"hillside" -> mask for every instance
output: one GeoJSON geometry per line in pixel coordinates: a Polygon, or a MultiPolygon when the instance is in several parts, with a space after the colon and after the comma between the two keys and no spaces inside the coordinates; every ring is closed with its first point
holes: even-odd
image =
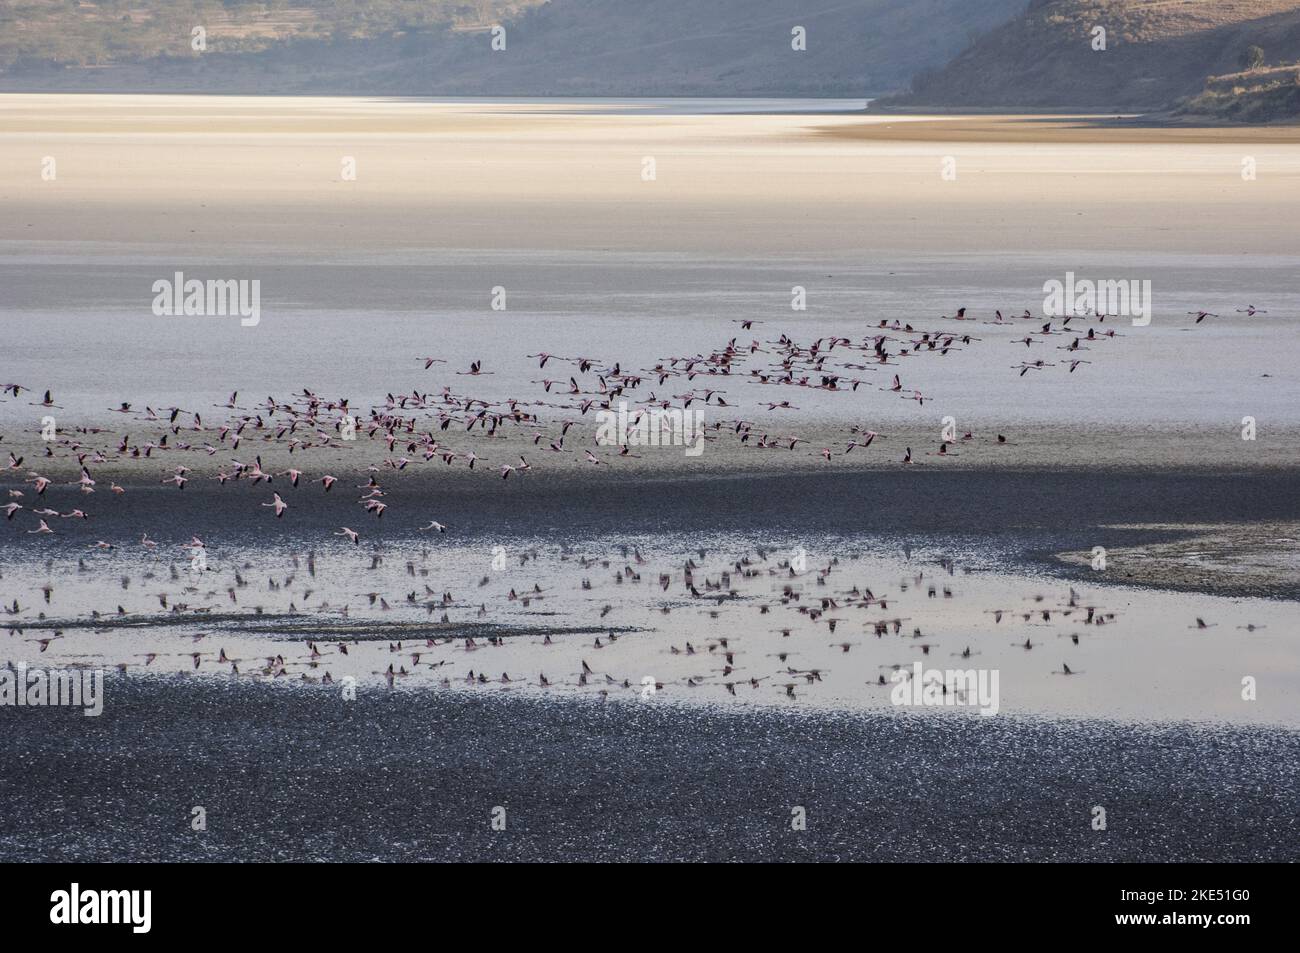
{"type": "Polygon", "coordinates": [[[418,95],[736,96],[866,96],[905,89],[917,70],[940,67],[979,36],[1023,11],[1026,0],[822,0],[816,4],[794,0],[655,0],[499,0],[419,2],[412,0],[282,0],[267,3],[203,0],[0,0],[0,89],[170,92],[336,93],[418,95]],[[201,54],[190,50],[190,30],[198,23],[208,30],[208,49],[201,54]],[[506,26],[507,50],[492,53],[488,31],[496,23],[506,26]],[[807,51],[791,50],[791,28],[806,28],[807,51]]]}
{"type": "Polygon", "coordinates": [[[1294,64],[1250,69],[1227,75],[1209,77],[1201,93],[1182,102],[1174,113],[1181,117],[1236,122],[1260,123],[1300,119],[1300,64],[1294,64]]]}
{"type": "Polygon", "coordinates": [[[518,13],[545,0],[381,0],[272,0],[263,3],[246,0],[0,0],[0,69],[23,71],[43,67],[101,67],[141,62],[161,57],[198,57],[190,47],[193,27],[204,27],[208,51],[216,53],[247,53],[273,49],[294,40],[338,41],[379,37],[401,31],[428,29],[477,29],[518,13]]]}
{"type": "Polygon", "coordinates": [[[1116,111],[1163,109],[1202,92],[1207,77],[1237,73],[1244,66],[1243,55],[1252,44],[1261,48],[1266,63],[1283,64],[1300,60],[1300,0],[1033,0],[1024,14],[987,33],[939,71],[918,73],[908,94],[891,99],[885,107],[943,107],[1021,109],[1071,108],[1116,111]],[[1106,50],[1093,50],[1093,31],[1098,25],[1106,29],[1106,50]]]}

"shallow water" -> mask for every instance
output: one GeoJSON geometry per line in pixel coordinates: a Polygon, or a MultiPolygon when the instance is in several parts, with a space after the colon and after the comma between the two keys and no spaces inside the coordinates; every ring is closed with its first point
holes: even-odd
{"type": "MultiPolygon", "coordinates": [[[[674,357],[713,353],[734,338],[743,349],[756,340],[766,351],[744,356],[730,379],[645,383],[640,398],[716,388],[732,408],[705,407],[706,420],[769,419],[795,432],[811,418],[928,425],[951,414],[962,426],[1032,424],[1132,428],[1194,424],[1236,429],[1247,413],[1265,430],[1300,426],[1300,379],[1287,355],[1300,343],[1300,259],[1280,257],[1243,267],[1208,258],[1166,256],[1126,267],[1153,278],[1159,307],[1150,327],[1133,327],[1123,320],[1093,326],[1119,335],[1064,353],[1075,334],[1041,337],[1030,347],[1015,343],[1048,319],[993,325],[993,311],[1041,313],[1043,275],[1054,276],[1048,255],[1034,261],[997,255],[870,262],[750,258],[699,261],[663,254],[440,251],[432,262],[408,255],[322,257],[315,261],[262,248],[257,258],[180,259],[141,247],[103,262],[93,250],[0,257],[0,321],[6,329],[5,379],[52,391],[61,409],[75,422],[123,422],[107,411],[121,404],[186,407],[217,421],[232,390],[250,402],[304,388],[370,405],[392,392],[453,390],[490,400],[550,400],[541,380],[567,381],[576,368],[558,359],[539,369],[536,353],[597,358],[597,366],[643,372],[674,357]],[[859,390],[834,393],[758,384],[745,375],[777,367],[774,341],[784,332],[806,346],[818,338],[843,335],[856,344],[879,332],[907,341],[925,331],[977,338],[947,354],[906,356],[882,367],[860,350],[833,351],[827,369],[865,382],[859,390]],[[241,328],[237,317],[156,317],[149,312],[152,282],[176,270],[192,275],[262,275],[262,318],[258,327],[241,328]],[[1227,315],[1197,325],[1184,313],[1206,299],[1195,278],[1228,267],[1232,285],[1214,293],[1227,315]],[[1250,318],[1230,312],[1248,301],[1268,300],[1271,314],[1250,318]],[[809,311],[790,311],[790,287],[807,286],[809,311]],[[507,312],[489,310],[489,288],[507,287],[507,312]],[[938,318],[964,305],[981,320],[961,323],[938,318]],[[1021,377],[1015,365],[1039,358],[1056,365],[1021,377]],[[876,328],[881,318],[913,323],[916,334],[876,328]],[[924,404],[888,392],[895,372],[903,379],[905,397],[920,390],[924,404]],[[478,359],[490,373],[469,379],[460,374],[478,359]],[[766,404],[785,400],[798,410],[771,412],[766,404]],[[1068,359],[1089,361],[1069,374],[1068,359]],[[422,357],[444,360],[425,371],[422,357]]],[[[26,399],[0,403],[0,426],[35,429],[46,412],[26,399]]],[[[542,410],[543,419],[561,419],[560,410],[542,410]]]]}
{"type": "MultiPolygon", "coordinates": [[[[1288,356],[1300,345],[1300,260],[1287,249],[1295,230],[1287,213],[1300,173],[1300,145],[912,143],[828,138],[825,129],[906,119],[853,114],[840,102],[728,101],[409,101],[322,98],[0,96],[0,202],[0,325],[4,330],[4,379],[45,390],[79,423],[101,420],[118,403],[211,407],[236,390],[255,399],[307,387],[369,405],[390,392],[468,388],[488,399],[544,397],[537,379],[569,376],[565,365],[542,370],[526,356],[542,351],[642,369],[670,356],[708,354],[735,336],[741,347],[788,333],[804,344],[831,334],[861,341],[883,318],[984,339],[944,358],[903,359],[900,366],[843,371],[869,382],[852,395],[798,391],[795,414],[775,415],[794,430],[810,418],[931,423],[949,414],[968,426],[1020,423],[1141,429],[1189,424],[1234,429],[1250,414],[1265,431],[1300,425],[1300,378],[1288,356]],[[1093,362],[1066,373],[1063,334],[1027,348],[1010,343],[1039,324],[988,325],[994,311],[1042,313],[1045,284],[1070,272],[1081,278],[1150,280],[1154,312],[1150,327],[1110,321],[1121,336],[1074,355],[1093,362]],[[154,317],[152,283],[182,270],[188,277],[260,280],[262,323],[243,329],[236,317],[154,317]],[[928,400],[923,406],[885,390],[896,371],[928,400]],[[1239,173],[1243,148],[1259,159],[1259,179],[1244,183],[1239,173]],[[43,181],[36,159],[46,152],[60,163],[57,180],[43,181]],[[1040,358],[1058,366],[1019,377],[1016,364],[1040,358]],[[469,382],[455,374],[481,358],[490,374],[469,382]],[[952,182],[938,176],[944,156],[956,156],[960,173],[952,182]],[[342,156],[359,161],[356,181],[341,180],[342,156]],[[805,288],[807,311],[792,311],[792,287],[805,288]],[[965,305],[979,322],[940,321],[965,305]],[[506,289],[506,312],[490,310],[495,287],[506,289]],[[1187,313],[1203,308],[1220,314],[1197,325],[1187,313]],[[655,179],[642,178],[644,158],[657,160],[655,179]],[[447,360],[425,373],[420,357],[447,360]],[[1238,314],[1252,304],[1269,314],[1238,314]]],[[[769,416],[764,404],[795,396],[729,379],[725,396],[747,419],[769,416]]],[[[24,399],[0,403],[0,427],[34,428],[39,417],[24,399]]],[[[682,380],[652,390],[682,393],[682,380]]]]}
{"type": "MultiPolygon", "coordinates": [[[[273,553],[224,544],[205,554],[207,571],[192,571],[189,549],[136,546],[33,565],[6,564],[2,593],[22,611],[4,616],[6,658],[35,665],[128,666],[128,671],[209,673],[220,677],[344,679],[424,691],[448,686],[473,691],[595,695],[638,700],[651,677],[674,699],[703,703],[882,708],[896,703],[881,679],[921,661],[925,670],[996,670],[1000,685],[993,712],[1300,725],[1300,666],[1293,647],[1294,603],[1097,586],[1008,570],[1009,553],[938,538],[916,546],[904,538],[819,538],[810,549],[788,534],[629,535],[615,547],[591,538],[556,546],[549,538],[511,538],[468,545],[444,538],[395,540],[377,548],[318,542],[273,553]],[[1257,700],[1242,700],[1242,678],[1257,681],[1257,700]],[[487,673],[490,684],[466,684],[471,673],[487,673]]],[[[990,708],[989,699],[951,697],[947,709],[990,708]]]]}

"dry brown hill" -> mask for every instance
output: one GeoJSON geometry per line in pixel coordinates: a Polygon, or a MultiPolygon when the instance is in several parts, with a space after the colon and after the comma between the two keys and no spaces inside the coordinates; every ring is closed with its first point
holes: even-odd
{"type": "Polygon", "coordinates": [[[1207,77],[1235,73],[1247,65],[1243,57],[1250,46],[1260,47],[1266,64],[1288,64],[1300,59],[1300,0],[1033,0],[1024,14],[983,36],[941,70],[921,73],[913,81],[911,93],[891,100],[886,106],[1015,109],[1095,109],[1114,111],[1164,109],[1201,92],[1207,77]],[[1105,29],[1105,50],[1094,50],[1094,29],[1105,29]]]}
{"type": "Polygon", "coordinates": [[[169,92],[340,93],[418,95],[729,96],[871,96],[905,89],[917,70],[942,66],[980,34],[1020,13],[1024,0],[643,0],[0,0],[0,89],[169,92]],[[487,30],[496,23],[507,27],[507,50],[493,54],[487,30]],[[189,37],[195,24],[207,28],[207,50],[192,51],[189,37]],[[806,30],[806,50],[792,50],[793,28],[806,30]]]}

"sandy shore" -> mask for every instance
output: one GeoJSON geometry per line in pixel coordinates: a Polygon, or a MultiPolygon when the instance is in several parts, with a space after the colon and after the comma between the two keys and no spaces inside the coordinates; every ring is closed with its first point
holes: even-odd
{"type": "MultiPolygon", "coordinates": [[[[1113,547],[1107,551],[1107,568],[1127,582],[1140,585],[1180,588],[1191,591],[1290,596],[1300,595],[1291,583],[1300,569],[1300,523],[1265,521],[1235,524],[1184,525],[1154,524],[1110,527],[1117,530],[1176,532],[1176,540],[1149,541],[1143,546],[1113,547]]],[[[1062,553],[1057,558],[1069,565],[1081,567],[1091,565],[1088,553],[1062,553]]]]}
{"type": "MultiPolygon", "coordinates": [[[[1234,428],[1172,431],[1169,427],[1111,429],[1014,423],[1000,429],[980,428],[974,439],[954,442],[944,456],[937,455],[942,442],[940,422],[892,426],[868,448],[842,452],[853,436],[846,421],[767,420],[747,443],[740,443],[733,432],[707,433],[704,452],[698,457],[686,456],[682,447],[634,448],[625,458],[594,443],[595,427],[587,423],[570,428],[566,445],[580,449],[556,454],[533,442],[529,427],[513,428],[494,440],[453,438],[449,446],[472,448],[483,461],[473,470],[418,458],[403,471],[380,471],[381,482],[397,486],[478,485],[485,493],[495,489],[500,464],[517,464],[522,454],[533,468],[521,477],[535,484],[619,485],[624,480],[673,480],[747,474],[868,474],[900,470],[906,449],[913,449],[912,471],[1093,470],[1104,460],[1126,469],[1263,470],[1290,471],[1296,467],[1300,430],[1273,428],[1252,443],[1243,443],[1234,428]],[[785,441],[768,449],[754,449],[760,434],[800,436],[793,452],[785,441]],[[597,472],[581,455],[585,446],[598,450],[605,463],[597,472]],[[826,446],[836,452],[827,460],[820,453],[826,446]],[[996,440],[1005,431],[1006,443],[996,440]]],[[[247,438],[238,450],[227,449],[214,455],[157,450],[148,457],[117,456],[115,436],[73,436],[81,449],[102,448],[112,459],[90,468],[105,480],[150,490],[182,464],[194,470],[187,492],[231,469],[230,460],[261,456],[264,467],[282,471],[293,465],[315,479],[325,472],[366,481],[368,468],[389,457],[382,441],[363,437],[354,445],[322,447],[290,453],[284,444],[247,438]]],[[[0,486],[21,487],[32,470],[59,482],[77,480],[81,470],[76,454],[63,445],[56,456],[45,457],[46,445],[34,431],[0,430],[0,454],[13,453],[25,461],[25,469],[0,475],[0,486]]],[[[118,429],[141,444],[164,434],[137,427],[118,429]]],[[[87,505],[103,504],[103,499],[88,499],[87,505]]]]}
{"type": "Polygon", "coordinates": [[[938,142],[1048,144],[1096,144],[1129,145],[1145,144],[1300,145],[1300,125],[1253,126],[1238,124],[1210,125],[1161,117],[1098,115],[1000,115],[986,111],[954,112],[938,115],[921,112],[881,111],[870,115],[873,122],[827,126],[822,133],[835,138],[883,142],[938,142]]]}

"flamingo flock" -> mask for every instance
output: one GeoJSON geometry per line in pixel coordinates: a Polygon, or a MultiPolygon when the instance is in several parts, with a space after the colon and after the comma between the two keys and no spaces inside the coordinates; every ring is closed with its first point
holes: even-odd
{"type": "MultiPolygon", "coordinates": [[[[1044,677],[1086,677],[1087,671],[1068,659],[1085,641],[1123,631],[1124,614],[1064,584],[1020,596],[973,597],[966,590],[966,570],[948,557],[909,563],[890,580],[881,566],[859,567],[857,553],[825,556],[815,565],[800,551],[759,546],[728,554],[699,550],[648,555],[633,544],[594,554],[565,545],[516,549],[505,570],[471,581],[469,568],[429,563],[430,549],[405,550],[403,563],[385,572],[386,551],[368,553],[360,567],[343,552],[330,557],[352,577],[335,580],[314,551],[288,553],[263,572],[240,556],[187,567],[145,535],[121,577],[120,601],[67,618],[62,584],[52,578],[3,601],[0,626],[55,664],[115,666],[119,671],[182,672],[329,686],[354,673],[396,686],[575,692],[633,700],[669,690],[778,703],[850,688],[866,699],[911,676],[912,662],[1007,666],[1009,654],[1022,655],[1044,677]],[[647,621],[658,615],[672,634],[647,644],[647,621]],[[115,631],[137,634],[152,628],[171,638],[114,641],[115,631]],[[268,644],[259,631],[279,635],[268,644]],[[956,622],[948,606],[963,610],[956,622]]],[[[1219,625],[1199,615],[1187,629],[1204,635],[1219,625]]],[[[207,551],[206,541],[192,536],[180,552],[207,551]]],[[[1235,627],[1250,634],[1268,627],[1252,622],[1235,627]]],[[[81,558],[77,574],[92,571],[81,558]]]]}
{"type": "MultiPolygon", "coordinates": [[[[93,652],[70,655],[80,665],[99,658],[121,670],[182,671],[329,685],[352,671],[383,679],[388,685],[432,683],[445,687],[590,691],[603,699],[680,689],[778,701],[816,692],[841,667],[862,691],[885,688],[908,675],[913,659],[985,657],[992,664],[1005,651],[1026,652],[1052,647],[1048,664],[1104,627],[1119,624],[1120,614],[1066,586],[1058,598],[1039,591],[1016,604],[983,609],[996,631],[973,636],[971,626],[922,625],[927,605],[962,599],[960,566],[948,558],[905,571],[891,584],[867,583],[854,565],[858,556],[831,556],[810,569],[789,550],[759,547],[724,557],[704,551],[647,558],[637,546],[622,546],[602,557],[563,547],[519,549],[489,596],[461,594],[419,583],[404,590],[393,576],[360,596],[361,605],[329,598],[349,588],[321,579],[316,552],[290,554],[290,569],[271,571],[259,585],[249,564],[236,560],[203,568],[197,577],[145,536],[138,544],[149,552],[144,569],[122,575],[122,591],[149,586],[158,608],[150,611],[137,602],[93,610],[81,620],[48,618],[61,593],[52,581],[4,604],[2,627],[50,654],[76,629],[101,633],[93,652]],[[637,643],[651,612],[664,616],[687,614],[706,619],[705,634],[658,643],[648,667],[643,645],[627,656],[622,646],[637,643]],[[170,652],[162,641],[133,657],[115,657],[105,636],[122,626],[133,632],[148,625],[180,629],[189,645],[170,652]],[[221,643],[242,621],[282,633],[272,648],[260,653],[242,640],[238,649],[221,643]],[[868,642],[893,659],[877,666],[857,661],[868,642]],[[526,579],[533,572],[570,583],[568,591],[526,579]],[[561,607],[576,625],[557,626],[553,618],[561,607]],[[525,659],[538,670],[519,671],[525,659]],[[996,638],[1006,627],[1010,640],[996,638]]],[[[405,577],[419,579],[429,574],[427,550],[405,560],[405,577]]],[[[1064,662],[1060,669],[1043,668],[1044,676],[1086,674],[1064,662]]],[[[193,536],[182,551],[207,550],[204,540],[193,536]]],[[[384,553],[369,556],[371,573],[382,571],[384,553]]],[[[474,587],[483,591],[495,581],[485,575],[474,587]]],[[[699,633],[698,624],[674,627],[699,633]]],[[[1213,627],[1198,617],[1196,629],[1213,627]]]]}
{"type": "MultiPolygon", "coordinates": [[[[587,425],[596,413],[626,402],[632,427],[653,410],[687,410],[698,404],[717,411],[705,426],[706,442],[728,441],[745,450],[802,453],[825,462],[854,453],[877,452],[889,435],[870,425],[849,424],[840,442],[802,449],[809,441],[778,423],[783,416],[800,412],[793,395],[811,390],[862,406],[862,415],[875,413],[882,397],[914,402],[920,411],[937,398],[906,382],[917,362],[944,362],[960,352],[993,346],[976,328],[1024,324],[1032,329],[1012,342],[1027,349],[1047,346],[1066,353],[1058,360],[1036,357],[1009,366],[1021,378],[1065,367],[1072,374],[1091,364],[1121,336],[1102,314],[1046,320],[1031,313],[980,319],[963,307],[927,326],[883,318],[863,337],[821,336],[804,344],[785,332],[765,340],[731,338],[705,353],[664,357],[649,367],[630,368],[624,361],[541,352],[528,355],[547,376],[532,382],[542,393],[490,401],[451,383],[388,393],[362,412],[346,397],[327,398],[306,388],[285,398],[271,396],[242,405],[238,390],[212,409],[143,406],[127,399],[108,409],[125,423],[117,434],[97,427],[62,427],[42,442],[44,461],[75,461],[77,491],[89,497],[100,485],[93,474],[122,460],[214,461],[215,467],[175,462],[165,465],[158,482],[182,492],[196,480],[267,487],[270,495],[258,502],[276,518],[292,520],[296,507],[311,505],[302,497],[304,481],[330,493],[340,478],[329,472],[310,472],[313,457],[359,446],[367,450],[358,504],[365,518],[382,519],[388,511],[384,475],[442,464],[519,480],[540,467],[579,462],[597,471],[638,454],[597,444],[587,425]],[[262,451],[275,449],[303,462],[276,472],[263,467],[262,451]],[[745,406],[768,412],[765,424],[742,415],[745,406]]],[[[8,472],[23,475],[24,488],[8,488],[5,519],[36,519],[24,528],[32,535],[57,535],[62,519],[93,517],[90,506],[67,514],[33,508],[56,479],[20,454],[8,453],[8,472]]],[[[974,444],[981,440],[971,431],[948,438],[922,456],[931,460],[954,456],[951,443],[974,444]]],[[[451,377],[467,381],[496,373],[476,359],[451,377]]],[[[434,373],[448,359],[429,355],[416,358],[424,373],[434,373]]],[[[908,447],[889,455],[901,465],[915,465],[921,459],[908,447]]],[[[61,409],[48,388],[32,407],[61,409]]],[[[18,400],[30,387],[10,382],[0,392],[18,400]]],[[[752,331],[762,321],[742,319],[741,331],[752,331]]],[[[1251,315],[1268,313],[1252,305],[1238,312],[1251,315]]],[[[112,481],[110,492],[119,497],[127,489],[112,481]]],[[[988,437],[993,446],[1006,443],[1006,436],[988,437]]],[[[1200,310],[1196,322],[1214,314],[1200,310]]]]}
{"type": "MultiPolygon", "coordinates": [[[[884,451],[888,435],[868,423],[842,425],[842,439],[818,446],[779,422],[800,412],[800,393],[830,394],[869,418],[884,401],[910,401],[920,410],[940,397],[908,383],[918,362],[956,361],[964,351],[992,352],[998,337],[978,330],[981,325],[1025,325],[1014,347],[1063,350],[1062,359],[1032,358],[1010,366],[1021,377],[1090,366],[1123,335],[1105,326],[1106,315],[1045,320],[1030,313],[980,320],[961,307],[927,327],[884,319],[860,338],[824,335],[803,343],[788,333],[725,341],[706,352],[664,357],[646,367],[588,355],[530,354],[543,375],[534,394],[491,399],[465,389],[472,380],[497,373],[478,359],[439,385],[394,390],[364,407],[305,388],[290,395],[243,402],[237,390],[215,407],[155,407],[124,399],[109,409],[121,427],[60,426],[33,450],[7,452],[5,520],[23,540],[64,537],[93,551],[137,550],[164,561],[157,540],[100,539],[93,529],[97,512],[133,490],[104,475],[120,464],[159,465],[157,484],[188,499],[199,482],[215,490],[238,485],[258,488],[257,510],[288,525],[321,495],[350,490],[356,517],[328,532],[352,552],[363,545],[372,522],[409,518],[390,513],[389,478],[397,473],[452,467],[503,481],[525,480],[537,470],[576,466],[599,473],[617,467],[630,448],[598,445],[587,425],[595,413],[626,402],[632,424],[651,410],[713,408],[705,439],[730,442],[739,450],[804,455],[814,461],[884,454],[904,467],[955,456],[954,446],[982,442],[973,432],[945,437],[934,450],[884,451]],[[293,462],[282,469],[263,462],[272,452],[293,462]],[[358,458],[345,473],[335,467],[345,457],[358,458]]],[[[866,638],[893,638],[923,656],[948,642],[889,607],[916,596],[952,598],[952,591],[917,573],[891,594],[863,583],[834,585],[842,569],[837,558],[805,576],[767,550],[739,554],[711,573],[693,558],[652,571],[638,550],[624,550],[620,563],[577,557],[583,576],[574,594],[597,592],[588,570],[610,571],[606,583],[627,592],[640,584],[663,615],[688,604],[716,619],[728,611],[789,616],[775,624],[783,639],[822,631],[830,657],[794,664],[792,652],[778,652],[776,666],[745,656],[744,641],[722,636],[668,647],[672,656],[701,663],[676,683],[692,689],[712,686],[731,695],[775,687],[785,699],[820,682],[836,656],[848,655],[866,638]]],[[[606,671],[587,662],[567,675],[563,660],[550,674],[489,676],[481,662],[454,676],[459,654],[506,645],[506,635],[434,635],[377,644],[318,636],[264,658],[234,658],[222,647],[183,653],[194,669],[229,666],[229,674],[331,682],[330,656],[392,653],[392,661],[374,670],[392,684],[426,667],[470,685],[601,686],[601,693],[644,690],[638,673],[606,671]]],[[[235,608],[249,585],[245,568],[202,569],[199,584],[157,594],[169,620],[212,618],[224,596],[235,608]]],[[[426,584],[423,591],[368,593],[368,610],[421,609],[445,628],[479,622],[491,614],[486,600],[461,599],[426,584]]],[[[1050,633],[1078,644],[1082,628],[1114,623],[1116,613],[1082,603],[1072,588],[1063,602],[994,610],[996,621],[1072,628],[1050,633]]],[[[295,595],[293,575],[266,583],[282,604],[255,607],[257,617],[351,618],[352,605],[322,598],[314,585],[295,595]]],[[[11,634],[50,625],[15,598],[5,608],[11,634]]],[[[554,596],[535,583],[502,596],[507,607],[541,604],[554,596]]],[[[404,526],[440,537],[454,529],[425,512],[404,526]]],[[[139,613],[121,606],[92,612],[91,625],[104,626],[139,613]]],[[[450,359],[428,355],[417,358],[422,374],[437,375],[450,359]]],[[[605,627],[588,648],[608,649],[626,635],[605,627]]],[[[1041,647],[1044,634],[1031,632],[1009,644],[1021,652],[1041,647]]],[[[608,627],[617,600],[610,599],[589,623],[608,627]]],[[[206,562],[207,546],[197,535],[181,548],[206,562]]],[[[10,382],[0,399],[20,400],[31,388],[10,382]]],[[[31,407],[62,410],[50,389],[31,407]]],[[[1075,677],[1083,671],[1064,663],[1052,673],[1075,677]]],[[[382,566],[382,551],[368,552],[371,571],[382,566]]],[[[980,653],[965,644],[953,647],[956,658],[980,653]]],[[[1004,433],[982,439],[994,447],[1008,443],[1004,433]]],[[[63,635],[40,636],[41,653],[63,635]]],[[[741,331],[752,332],[762,321],[742,320],[741,331]]],[[[309,576],[315,576],[314,553],[307,555],[309,576]]],[[[41,600],[48,606],[52,588],[47,582],[41,600]]],[[[883,671],[871,684],[887,684],[883,671]]]]}

